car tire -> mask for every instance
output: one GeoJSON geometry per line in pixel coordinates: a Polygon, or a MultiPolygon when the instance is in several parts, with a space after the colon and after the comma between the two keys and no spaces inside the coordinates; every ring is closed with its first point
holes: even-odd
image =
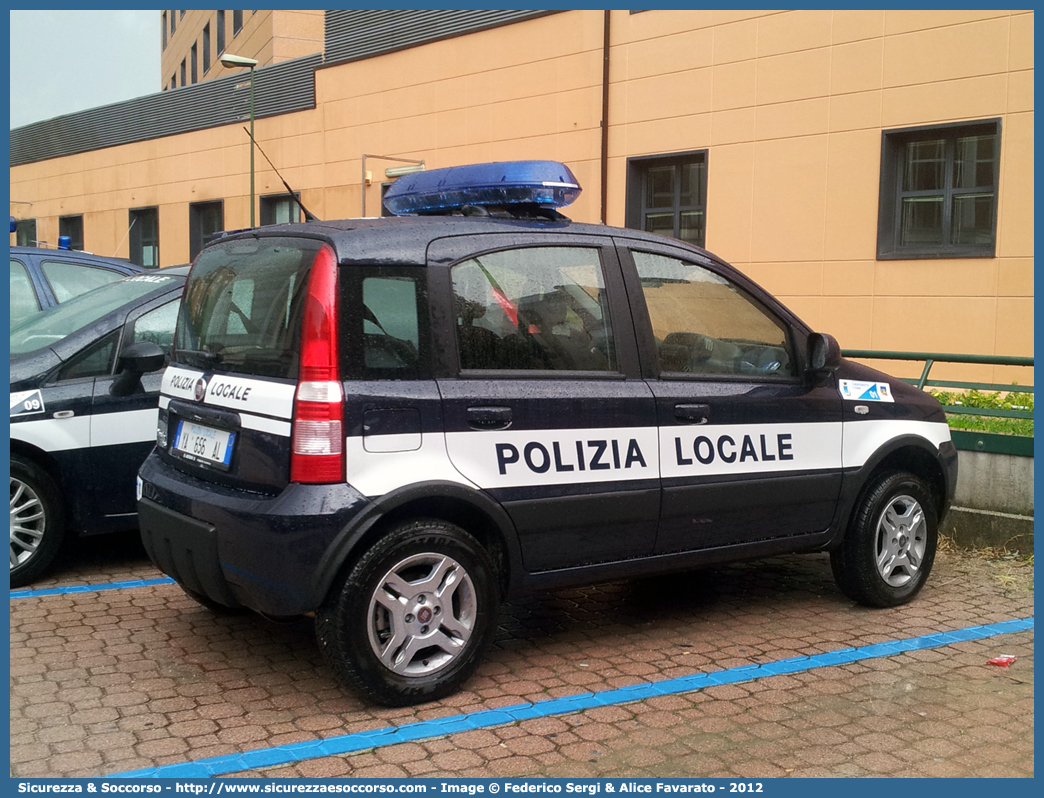
{"type": "Polygon", "coordinates": [[[873,607],[894,607],[910,601],[923,587],[933,566],[938,536],[938,520],[932,493],[923,480],[907,472],[890,472],[880,476],[865,489],[853,513],[849,528],[839,549],[831,553],[831,564],[836,582],[845,595],[862,604],[873,607]]]}
{"type": "Polygon", "coordinates": [[[11,564],[9,585],[13,588],[21,587],[36,579],[52,564],[61,547],[65,533],[64,510],[57,485],[47,472],[30,459],[12,454],[10,462],[11,564]]]}
{"type": "Polygon", "coordinates": [[[388,706],[404,706],[441,698],[454,692],[472,675],[492,641],[499,600],[493,566],[485,549],[469,534],[453,524],[436,520],[417,520],[399,526],[380,538],[353,564],[316,615],[316,633],[321,651],[343,682],[365,698],[388,706]]]}

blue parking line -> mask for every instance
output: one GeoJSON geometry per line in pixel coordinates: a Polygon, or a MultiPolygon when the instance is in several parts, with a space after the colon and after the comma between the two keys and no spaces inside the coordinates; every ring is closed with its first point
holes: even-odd
{"type": "Polygon", "coordinates": [[[113,778],[202,778],[298,762],[304,760],[348,754],[370,749],[550,716],[578,712],[596,707],[634,702],[658,696],[686,693],[712,686],[730,684],[888,656],[1034,629],[1034,618],[1030,617],[853,648],[845,648],[811,656],[793,658],[756,665],[743,666],[710,673],[699,673],[656,682],[644,683],[597,693],[583,693],[562,698],[448,717],[322,739],[248,751],[241,753],[108,775],[113,778]]]}
{"type": "Polygon", "coordinates": [[[174,580],[168,577],[151,579],[135,580],[95,584],[85,584],[33,590],[16,590],[10,592],[10,599],[20,599],[47,596],[123,589],[168,584],[175,584],[174,580]]]}

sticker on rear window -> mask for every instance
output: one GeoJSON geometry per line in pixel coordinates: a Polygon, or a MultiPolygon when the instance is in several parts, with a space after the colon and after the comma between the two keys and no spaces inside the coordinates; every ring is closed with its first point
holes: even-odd
{"type": "Polygon", "coordinates": [[[839,391],[843,399],[851,400],[881,402],[894,402],[888,383],[860,381],[840,379],[839,384],[839,391]]]}

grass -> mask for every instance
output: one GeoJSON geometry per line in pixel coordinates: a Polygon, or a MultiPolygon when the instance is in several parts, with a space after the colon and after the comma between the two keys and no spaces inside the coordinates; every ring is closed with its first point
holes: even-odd
{"type": "MultiPolygon", "coordinates": [[[[1022,410],[1034,413],[1034,396],[1030,393],[1004,392],[987,392],[975,390],[963,392],[950,392],[929,390],[943,405],[959,406],[967,408],[1022,410]]],[[[969,414],[955,414],[947,413],[947,419],[950,427],[955,429],[1034,437],[1034,419],[1002,418],[969,414]]]]}

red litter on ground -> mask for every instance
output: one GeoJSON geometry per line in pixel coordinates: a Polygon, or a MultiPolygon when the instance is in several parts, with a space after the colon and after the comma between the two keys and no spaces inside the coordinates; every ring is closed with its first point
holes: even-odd
{"type": "Polygon", "coordinates": [[[1001,655],[988,661],[987,664],[1002,667],[1008,667],[1014,663],[1017,658],[1013,655],[1001,655]]]}

